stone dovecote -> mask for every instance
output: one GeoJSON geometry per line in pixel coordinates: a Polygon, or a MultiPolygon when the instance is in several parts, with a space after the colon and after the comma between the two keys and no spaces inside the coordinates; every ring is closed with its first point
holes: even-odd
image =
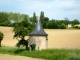
{"type": "Polygon", "coordinates": [[[38,20],[36,24],[36,25],[33,30],[29,35],[29,46],[33,44],[37,45],[35,47],[36,50],[39,50],[46,49],[48,45],[48,37],[47,39],[48,35],[44,30],[41,24],[40,20],[38,20]]]}

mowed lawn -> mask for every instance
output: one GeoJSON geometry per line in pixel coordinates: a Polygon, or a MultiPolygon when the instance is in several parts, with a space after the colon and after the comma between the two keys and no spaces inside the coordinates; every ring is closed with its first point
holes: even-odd
{"type": "MultiPolygon", "coordinates": [[[[66,29],[45,29],[45,30],[48,35],[48,48],[80,48],[80,30],[74,29],[76,30],[70,29],[72,30],[66,29]]],[[[12,27],[0,27],[0,31],[4,33],[4,38],[2,42],[2,45],[7,46],[15,46],[18,41],[19,40],[13,39],[14,32],[13,34],[12,31],[12,27]]],[[[27,35],[26,40],[28,37],[27,35]]]]}

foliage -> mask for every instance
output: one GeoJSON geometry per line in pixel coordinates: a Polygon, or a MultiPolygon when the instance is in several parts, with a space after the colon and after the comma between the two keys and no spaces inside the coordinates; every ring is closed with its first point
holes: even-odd
{"type": "Polygon", "coordinates": [[[78,23],[80,22],[76,19],[75,18],[72,22],[72,26],[74,29],[74,25],[80,24],[78,23]]]}
{"type": "Polygon", "coordinates": [[[79,26],[75,26],[72,28],[76,29],[80,29],[80,27],[79,26]]]}
{"type": "Polygon", "coordinates": [[[1,46],[1,42],[3,39],[4,35],[1,31],[0,34],[0,48],[1,46]]]}
{"type": "Polygon", "coordinates": [[[31,47],[32,52],[34,49],[35,51],[36,44],[32,44],[30,45],[31,47]]]}
{"type": "Polygon", "coordinates": [[[60,29],[66,29],[66,26],[63,22],[60,26],[60,29]]]}
{"type": "Polygon", "coordinates": [[[21,27],[20,27],[17,26],[13,28],[14,36],[14,38],[18,39],[16,38],[21,38],[21,39],[25,37],[28,33],[27,29],[21,26],[21,27]]]}
{"type": "Polygon", "coordinates": [[[19,41],[16,45],[19,49],[21,45],[22,46],[27,48],[28,44],[28,40],[22,39],[23,40],[19,40],[19,41]]]}
{"type": "Polygon", "coordinates": [[[78,26],[74,26],[74,28],[78,29],[78,26]]]}
{"type": "Polygon", "coordinates": [[[25,36],[27,36],[32,30],[32,25],[28,26],[27,28],[23,26],[25,25],[21,24],[23,23],[19,23],[16,25],[15,26],[13,29],[14,35],[14,39],[15,37],[18,41],[19,40],[17,44],[17,47],[20,47],[21,45],[26,46],[27,49],[28,44],[27,46],[28,42],[28,41],[25,40],[25,36]]]}
{"type": "Polygon", "coordinates": [[[80,27],[77,28],[80,29],[80,27]]]}
{"type": "Polygon", "coordinates": [[[32,19],[33,17],[32,23],[34,23],[34,25],[37,21],[37,17],[35,12],[34,11],[33,15],[32,19]]]}
{"type": "Polygon", "coordinates": [[[31,24],[29,21],[29,16],[27,14],[13,13],[11,14],[13,14],[11,20],[12,18],[12,22],[13,20],[16,21],[12,23],[12,26],[14,26],[13,30],[14,34],[14,39],[15,37],[18,41],[19,42],[15,45],[18,47],[22,46],[20,45],[26,46],[27,49],[28,44],[27,46],[28,42],[28,41],[25,40],[25,36],[27,36],[32,30],[34,26],[34,24],[31,24]],[[14,17],[14,15],[15,15],[15,16],[14,17]]]}
{"type": "Polygon", "coordinates": [[[20,23],[22,23],[24,27],[28,27],[29,26],[29,22],[26,20],[24,20],[20,23]]]}
{"type": "Polygon", "coordinates": [[[29,57],[40,58],[48,60],[80,60],[80,49],[49,49],[38,51],[34,51],[30,52],[24,49],[18,49],[14,47],[1,47],[0,49],[0,53],[5,54],[10,54],[17,55],[28,56],[29,57]]]}
{"type": "Polygon", "coordinates": [[[48,23],[49,19],[48,17],[44,17],[44,21],[47,21],[48,23]]]}
{"type": "Polygon", "coordinates": [[[43,25],[43,28],[48,28],[48,22],[46,21],[44,21],[42,25],[43,25]]]}
{"type": "Polygon", "coordinates": [[[6,12],[0,12],[0,26],[1,24],[5,26],[11,22],[8,20],[8,13],[6,12]]]}
{"type": "Polygon", "coordinates": [[[43,24],[44,18],[44,12],[42,10],[40,13],[40,19],[42,24],[43,24]]]}
{"type": "Polygon", "coordinates": [[[52,22],[50,20],[47,24],[47,27],[50,29],[52,29],[52,22]]]}
{"type": "MultiPolygon", "coordinates": [[[[34,28],[28,25],[33,25],[34,27],[37,20],[38,15],[37,17],[36,12],[33,13],[33,17],[32,15],[30,18],[28,14],[23,14],[10,12],[0,12],[0,26],[5,26],[16,27],[14,26],[18,23],[22,23],[24,27],[29,27],[33,29],[34,28]]],[[[43,26],[43,28],[52,29],[59,29],[59,27],[63,22],[66,26],[67,28],[69,23],[70,24],[71,24],[74,29],[74,25],[79,24],[80,23],[79,20],[75,19],[72,21],[71,21],[67,18],[63,19],[65,20],[61,20],[51,19],[50,21],[49,17],[47,17],[45,16],[43,11],[41,11],[40,14],[40,19],[43,26]]]]}
{"type": "Polygon", "coordinates": [[[70,24],[69,19],[66,17],[65,19],[67,27],[68,27],[68,24],[70,24]]]}
{"type": "Polygon", "coordinates": [[[51,23],[52,21],[52,28],[54,29],[58,29],[59,27],[59,25],[56,20],[52,20],[51,23]]]}

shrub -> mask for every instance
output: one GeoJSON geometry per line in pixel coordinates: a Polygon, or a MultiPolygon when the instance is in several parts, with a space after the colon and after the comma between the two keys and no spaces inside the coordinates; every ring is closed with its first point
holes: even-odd
{"type": "Polygon", "coordinates": [[[80,30],[80,27],[78,27],[79,28],[80,30]]]}
{"type": "Polygon", "coordinates": [[[1,32],[0,33],[0,48],[1,46],[1,42],[3,39],[4,34],[1,32]]]}
{"type": "Polygon", "coordinates": [[[78,26],[74,26],[74,28],[78,29],[79,27],[78,26]]]}
{"type": "Polygon", "coordinates": [[[63,22],[60,26],[60,29],[66,29],[66,26],[63,22]]]}
{"type": "Polygon", "coordinates": [[[25,46],[27,49],[28,44],[28,40],[22,39],[20,40],[19,41],[16,45],[19,49],[20,46],[24,46],[23,47],[25,46]]]}
{"type": "Polygon", "coordinates": [[[31,44],[33,45],[29,45],[31,46],[31,50],[35,50],[36,44],[31,44]]]}

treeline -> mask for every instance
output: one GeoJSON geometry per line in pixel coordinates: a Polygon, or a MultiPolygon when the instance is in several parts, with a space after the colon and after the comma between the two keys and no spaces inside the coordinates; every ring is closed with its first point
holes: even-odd
{"type": "MultiPolygon", "coordinates": [[[[23,26],[28,28],[31,29],[35,26],[35,24],[38,19],[38,17],[35,12],[34,12],[32,17],[31,18],[28,14],[24,14],[9,12],[0,12],[0,26],[6,26],[13,27],[18,25],[19,26],[23,26]]],[[[68,18],[64,18],[64,20],[56,20],[54,19],[50,20],[49,17],[47,17],[45,16],[43,11],[41,11],[40,14],[40,19],[43,26],[43,28],[50,29],[66,29],[68,26],[68,24],[71,24],[73,28],[74,26],[75,25],[80,23],[79,20],[75,19],[72,21],[71,22],[68,18]]]]}

